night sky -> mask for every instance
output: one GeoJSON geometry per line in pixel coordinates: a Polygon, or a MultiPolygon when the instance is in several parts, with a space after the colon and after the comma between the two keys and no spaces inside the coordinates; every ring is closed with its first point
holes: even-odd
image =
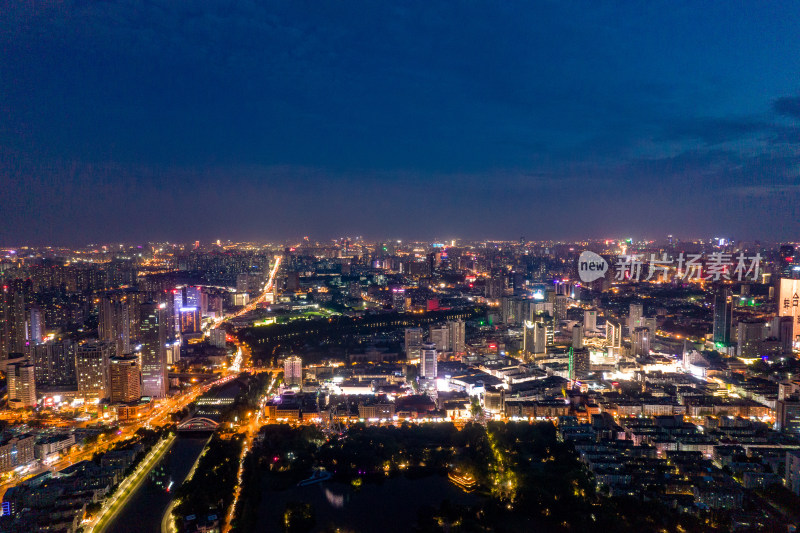
{"type": "Polygon", "coordinates": [[[332,238],[345,235],[381,238],[484,238],[661,237],[667,235],[777,240],[800,238],[800,2],[480,2],[287,1],[279,2],[127,1],[4,1],[0,7],[0,245],[162,240],[332,238]]]}

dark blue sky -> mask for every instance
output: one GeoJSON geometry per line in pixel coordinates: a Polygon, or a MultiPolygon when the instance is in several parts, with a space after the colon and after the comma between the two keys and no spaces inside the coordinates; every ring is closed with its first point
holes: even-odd
{"type": "Polygon", "coordinates": [[[348,235],[407,238],[548,238],[634,236],[725,236],[742,239],[800,239],[800,4],[793,2],[401,2],[193,2],[132,0],[67,2],[1,2],[0,13],[0,244],[105,242],[120,240],[271,239],[309,235],[318,239],[348,235]]]}

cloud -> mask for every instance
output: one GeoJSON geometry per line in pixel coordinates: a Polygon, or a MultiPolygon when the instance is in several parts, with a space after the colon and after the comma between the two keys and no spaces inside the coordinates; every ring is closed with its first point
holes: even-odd
{"type": "Polygon", "coordinates": [[[800,144],[800,127],[794,126],[777,126],[772,129],[769,139],[769,142],[776,145],[781,144],[795,145],[800,144]]]}
{"type": "Polygon", "coordinates": [[[796,96],[792,97],[780,97],[773,102],[773,110],[780,115],[793,118],[800,119],[800,96],[796,96]]]}
{"type": "Polygon", "coordinates": [[[746,197],[759,197],[763,198],[776,195],[791,194],[795,194],[800,193],[800,185],[794,184],[796,185],[786,185],[774,186],[760,185],[736,187],[731,188],[727,191],[734,195],[746,197]]]}
{"type": "Polygon", "coordinates": [[[657,140],[670,141],[693,140],[699,140],[708,145],[716,145],[745,138],[761,136],[773,127],[767,122],[752,118],[740,117],[732,118],[699,118],[675,122],[665,127],[663,133],[657,140]]]}

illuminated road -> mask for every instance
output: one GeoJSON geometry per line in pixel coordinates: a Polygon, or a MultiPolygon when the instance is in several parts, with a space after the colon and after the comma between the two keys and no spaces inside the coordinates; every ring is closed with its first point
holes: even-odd
{"type": "MultiPolygon", "coordinates": [[[[122,421],[118,432],[111,435],[99,435],[97,442],[84,446],[74,446],[71,452],[54,463],[31,470],[20,476],[15,476],[0,485],[0,502],[7,489],[48,470],[58,471],[84,460],[89,460],[97,453],[101,453],[113,448],[118,443],[134,436],[137,430],[144,428],[156,428],[172,423],[171,415],[185,408],[200,395],[208,391],[211,387],[237,377],[249,356],[240,347],[232,364],[224,376],[212,382],[195,385],[178,395],[158,401],[151,411],[141,418],[132,422],[122,421]]],[[[220,321],[220,322],[234,318],[252,310],[266,300],[267,296],[273,289],[282,260],[281,255],[277,257],[261,295],[237,313],[220,321]]],[[[10,419],[13,415],[15,421],[22,422],[27,418],[16,413],[2,413],[10,419]]],[[[65,427],[71,426],[77,427],[74,422],[70,424],[65,423],[65,427]]]]}
{"type": "Polygon", "coordinates": [[[260,303],[266,301],[267,295],[272,292],[277,274],[282,260],[282,256],[276,256],[276,260],[265,285],[262,293],[255,299],[250,302],[240,310],[234,314],[216,321],[215,326],[229,320],[243,315],[256,309],[260,303]]]}
{"type": "Polygon", "coordinates": [[[243,352],[241,347],[239,347],[233,361],[229,367],[232,372],[238,372],[240,371],[243,359],[243,352]]]}
{"type": "Polygon", "coordinates": [[[88,533],[97,532],[102,532],[124,506],[130,497],[146,478],[150,471],[170,448],[176,438],[174,434],[164,439],[160,440],[142,461],[135,471],[122,482],[109,500],[105,502],[101,510],[92,522],[87,525],[84,530],[88,533]]]}
{"type": "Polygon", "coordinates": [[[196,384],[184,393],[161,401],[148,415],[133,423],[122,426],[118,432],[110,436],[100,435],[95,443],[83,447],[75,446],[70,453],[58,461],[45,467],[41,467],[28,473],[22,477],[13,479],[0,486],[0,500],[8,488],[15,486],[30,478],[47,470],[58,471],[78,462],[91,459],[95,453],[103,452],[108,450],[118,443],[135,435],[136,431],[142,428],[158,427],[172,423],[171,414],[181,410],[188,405],[208,389],[196,384]]]}
{"type": "Polygon", "coordinates": [[[264,396],[259,399],[259,404],[258,409],[248,424],[242,427],[245,437],[242,446],[242,450],[239,459],[239,467],[237,477],[237,483],[234,490],[234,498],[230,506],[226,515],[225,522],[222,528],[222,533],[227,533],[232,529],[232,524],[239,498],[241,494],[241,486],[243,481],[244,469],[244,463],[247,455],[252,447],[254,437],[259,430],[261,417],[266,399],[272,391],[275,384],[275,377],[273,376],[271,383],[264,396]]]}

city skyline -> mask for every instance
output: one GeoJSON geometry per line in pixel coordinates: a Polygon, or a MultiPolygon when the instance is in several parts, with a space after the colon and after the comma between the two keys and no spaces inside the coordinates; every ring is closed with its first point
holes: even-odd
{"type": "Polygon", "coordinates": [[[313,235],[323,240],[345,234],[429,238],[444,234],[490,238],[564,239],[610,235],[722,234],[735,239],[796,240],[800,125],[799,55],[794,44],[800,9],[791,4],[732,7],[703,2],[615,6],[510,3],[460,5],[344,3],[334,7],[300,3],[283,6],[107,3],[97,4],[13,4],[0,14],[0,60],[7,70],[0,83],[0,167],[6,219],[0,233],[1,245],[134,241],[216,240],[221,232],[237,240],[313,235]]]}
{"type": "Polygon", "coordinates": [[[699,533],[797,530],[800,520],[800,2],[608,2],[537,0],[442,2],[309,1],[29,0],[2,3],[0,16],[0,531],[69,533],[444,532],[585,531],[699,533]]]}

